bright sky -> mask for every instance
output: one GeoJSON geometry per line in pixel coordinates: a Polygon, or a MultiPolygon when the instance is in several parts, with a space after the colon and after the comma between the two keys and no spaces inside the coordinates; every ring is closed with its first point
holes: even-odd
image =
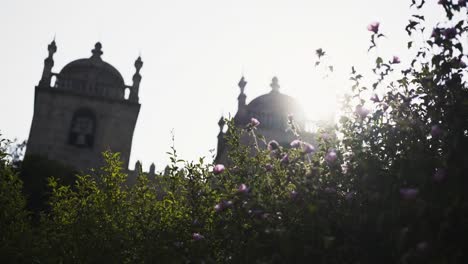
{"type": "MultiPolygon", "coordinates": [[[[218,129],[217,122],[222,114],[234,114],[237,109],[238,81],[243,73],[248,83],[246,89],[247,101],[270,91],[271,77],[278,76],[282,92],[298,98],[311,119],[320,119],[331,115],[337,107],[336,96],[349,89],[348,76],[351,66],[368,70],[375,57],[375,51],[367,53],[370,34],[365,28],[370,22],[381,21],[381,31],[389,37],[382,42],[379,55],[389,59],[394,55],[401,56],[403,66],[408,55],[406,48],[407,37],[404,28],[411,14],[409,8],[410,0],[358,0],[348,1],[280,0],[150,0],[146,1],[90,0],[71,1],[59,0],[2,0],[0,12],[0,50],[2,81],[0,101],[0,131],[8,138],[27,139],[33,114],[34,87],[40,79],[48,46],[55,34],[58,48],[55,58],[54,72],[59,72],[64,65],[78,58],[89,57],[95,42],[102,41],[104,54],[103,59],[115,66],[130,85],[134,69],[133,64],[140,51],[144,62],[140,92],[141,109],[134,135],[131,162],[142,160],[145,171],[153,161],[159,171],[169,162],[166,153],[171,145],[171,129],[175,134],[175,145],[181,157],[192,160],[202,156],[210,157],[209,150],[215,148],[218,129]],[[336,74],[327,79],[314,67],[315,51],[322,47],[330,56],[330,62],[334,65],[336,74]]],[[[435,8],[437,0],[430,0],[425,14],[431,18],[440,17],[440,10],[435,8]]]]}

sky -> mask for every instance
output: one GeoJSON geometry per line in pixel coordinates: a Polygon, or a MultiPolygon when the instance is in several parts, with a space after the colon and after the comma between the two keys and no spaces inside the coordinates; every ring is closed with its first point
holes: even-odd
{"type": "MultiPolygon", "coordinates": [[[[310,120],[329,119],[339,108],[339,96],[350,90],[348,78],[352,66],[364,71],[369,69],[377,54],[389,60],[395,54],[402,59],[402,67],[409,61],[410,55],[405,46],[408,40],[404,27],[412,13],[409,8],[410,0],[362,0],[344,1],[286,0],[134,0],[130,1],[108,0],[40,0],[0,0],[0,59],[0,70],[2,82],[0,89],[0,131],[6,138],[23,140],[28,138],[33,114],[34,89],[41,77],[44,59],[47,55],[47,46],[55,36],[58,49],[54,56],[55,64],[53,71],[58,72],[68,63],[76,59],[89,57],[95,42],[100,41],[103,47],[103,59],[118,69],[129,86],[135,70],[133,64],[140,53],[144,62],[140,92],[141,108],[133,139],[130,168],[140,159],[145,171],[153,161],[157,170],[162,170],[169,160],[166,153],[172,145],[171,139],[174,134],[176,148],[181,158],[196,160],[201,156],[211,157],[210,150],[216,148],[216,138],[219,130],[217,123],[221,116],[234,115],[237,109],[238,82],[243,74],[248,82],[246,89],[247,102],[270,91],[269,85],[273,76],[278,76],[282,92],[298,99],[310,120]],[[386,38],[379,40],[379,49],[368,52],[370,33],[366,28],[372,21],[379,21],[386,38]],[[324,70],[314,66],[316,60],[315,51],[319,47],[327,52],[327,63],[334,66],[335,72],[324,79],[324,70]]],[[[424,12],[430,25],[442,14],[435,0],[429,0],[424,12]]]]}

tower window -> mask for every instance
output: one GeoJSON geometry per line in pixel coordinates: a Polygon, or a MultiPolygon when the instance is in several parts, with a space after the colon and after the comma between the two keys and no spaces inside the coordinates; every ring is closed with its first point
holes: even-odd
{"type": "Polygon", "coordinates": [[[94,113],[89,109],[80,109],[75,112],[73,116],[72,121],[70,128],[69,139],[69,144],[78,147],[86,148],[90,148],[93,146],[96,127],[96,119],[94,113]]]}

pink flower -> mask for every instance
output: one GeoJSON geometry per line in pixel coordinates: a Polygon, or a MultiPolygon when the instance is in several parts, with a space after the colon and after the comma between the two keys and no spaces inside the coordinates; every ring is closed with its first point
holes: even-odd
{"type": "Polygon", "coordinates": [[[337,153],[333,150],[332,150],[328,152],[325,157],[325,161],[330,164],[331,163],[335,162],[336,161],[338,157],[337,158],[337,153]]]}
{"type": "Polygon", "coordinates": [[[433,180],[437,182],[439,182],[443,181],[446,177],[446,173],[445,169],[441,168],[436,168],[436,169],[433,176],[433,180]]]}
{"type": "Polygon", "coordinates": [[[325,132],[321,134],[321,137],[325,140],[326,140],[330,139],[330,135],[327,133],[325,132]]]}
{"type": "Polygon", "coordinates": [[[400,194],[403,199],[408,200],[412,200],[416,198],[419,192],[419,190],[415,188],[401,188],[400,190],[400,194]]]}
{"type": "Polygon", "coordinates": [[[246,193],[250,190],[249,189],[246,184],[240,184],[237,190],[239,193],[246,193]]]}
{"type": "Polygon", "coordinates": [[[447,28],[443,30],[442,33],[445,37],[445,38],[450,39],[456,37],[457,33],[457,32],[456,28],[447,28]]]}
{"type": "Polygon", "coordinates": [[[462,68],[466,68],[467,66],[465,62],[460,59],[459,62],[459,67],[462,68]]]}
{"type": "Polygon", "coordinates": [[[293,140],[290,144],[291,147],[294,148],[299,148],[301,145],[301,141],[297,139],[295,140],[293,140]]]}
{"type": "Polygon", "coordinates": [[[395,56],[394,55],[391,63],[394,64],[399,64],[401,62],[399,57],[395,56]]]}
{"type": "Polygon", "coordinates": [[[281,158],[280,162],[283,164],[285,164],[289,163],[289,158],[288,154],[286,154],[281,158]]]}
{"type": "Polygon", "coordinates": [[[431,128],[431,132],[430,133],[433,138],[439,138],[441,135],[442,137],[443,131],[440,127],[440,126],[437,125],[433,125],[431,128]]]}
{"type": "Polygon", "coordinates": [[[204,236],[199,233],[193,233],[192,236],[193,240],[198,241],[204,239],[204,236]]]}
{"type": "Polygon", "coordinates": [[[298,192],[294,190],[290,192],[290,198],[293,199],[297,198],[298,194],[298,192]]]}
{"type": "Polygon", "coordinates": [[[271,140],[268,144],[268,150],[273,151],[279,149],[279,143],[277,141],[273,140],[271,140]]]}
{"type": "Polygon", "coordinates": [[[378,22],[374,22],[370,24],[367,27],[368,31],[370,31],[374,33],[375,34],[377,34],[379,30],[380,23],[378,22]]]}
{"type": "Polygon", "coordinates": [[[257,120],[259,119],[253,118],[251,118],[250,122],[250,126],[252,127],[256,127],[261,123],[257,120]]]}
{"type": "Polygon", "coordinates": [[[377,94],[373,94],[371,98],[369,99],[375,103],[381,102],[380,101],[380,100],[377,94]]]}
{"type": "Polygon", "coordinates": [[[224,208],[222,203],[219,203],[215,205],[214,208],[216,212],[221,212],[224,208]]]}
{"type": "Polygon", "coordinates": [[[315,147],[312,145],[308,143],[304,143],[303,145],[303,149],[304,153],[309,154],[315,152],[315,147]]]}
{"type": "Polygon", "coordinates": [[[369,110],[365,108],[361,105],[357,105],[359,106],[356,106],[355,112],[357,115],[363,119],[370,113],[370,110],[369,110]]]}
{"type": "Polygon", "coordinates": [[[216,164],[213,169],[213,173],[216,175],[220,174],[225,170],[225,166],[222,164],[216,164]]]}

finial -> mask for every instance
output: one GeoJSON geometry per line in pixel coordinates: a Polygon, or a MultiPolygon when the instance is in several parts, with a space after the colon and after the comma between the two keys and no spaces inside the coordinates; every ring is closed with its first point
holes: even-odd
{"type": "Polygon", "coordinates": [[[273,91],[278,91],[280,87],[279,82],[278,84],[278,79],[276,76],[272,78],[272,83],[270,85],[273,91]]]}
{"type": "Polygon", "coordinates": [[[57,50],[57,48],[55,40],[55,35],[54,38],[52,42],[48,45],[49,57],[53,57],[52,56],[57,50]]]}
{"type": "Polygon", "coordinates": [[[102,44],[99,42],[98,41],[95,45],[93,51],[92,49],[92,54],[93,54],[91,58],[100,59],[101,59],[101,55],[103,54],[102,49],[102,44]]]}
{"type": "Polygon", "coordinates": [[[223,116],[221,116],[220,121],[219,119],[218,124],[220,128],[220,132],[222,132],[225,125],[225,121],[223,116]]]}
{"type": "Polygon", "coordinates": [[[136,161],[135,165],[135,169],[133,170],[140,172],[142,172],[142,164],[139,160],[137,161],[136,161]]]}
{"type": "Polygon", "coordinates": [[[239,88],[241,89],[241,93],[243,93],[247,83],[245,80],[244,76],[242,76],[238,84],[239,88]]]}
{"type": "Polygon", "coordinates": [[[138,72],[139,72],[143,65],[143,61],[141,59],[141,55],[140,55],[135,62],[134,65],[137,71],[138,72]]]}

